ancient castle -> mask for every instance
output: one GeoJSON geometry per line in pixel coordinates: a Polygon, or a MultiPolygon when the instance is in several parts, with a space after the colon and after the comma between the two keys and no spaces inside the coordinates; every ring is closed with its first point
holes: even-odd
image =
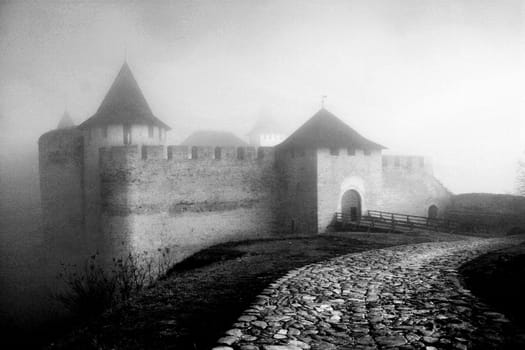
{"type": "Polygon", "coordinates": [[[325,109],[321,109],[302,126],[275,147],[166,145],[166,134],[171,128],[154,116],[128,66],[124,64],[96,113],[76,127],[65,116],[57,129],[42,135],[39,141],[40,176],[44,229],[50,242],[61,249],[70,249],[88,252],[98,250],[109,256],[125,251],[152,252],[168,247],[179,254],[178,259],[203,247],[223,241],[292,233],[315,234],[328,230],[336,212],[343,212],[354,218],[369,209],[390,211],[423,216],[441,216],[452,195],[435,179],[430,168],[423,157],[381,155],[384,147],[365,138],[325,109]]]}

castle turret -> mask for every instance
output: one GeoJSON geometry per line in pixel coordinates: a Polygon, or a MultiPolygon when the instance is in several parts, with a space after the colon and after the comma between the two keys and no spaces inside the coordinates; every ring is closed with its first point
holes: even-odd
{"type": "Polygon", "coordinates": [[[161,145],[165,144],[166,131],[170,130],[170,127],[155,116],[153,114],[127,63],[124,63],[109,90],[95,114],[78,126],[84,133],[87,145],[95,147],[126,145],[161,145]]]}
{"type": "Polygon", "coordinates": [[[69,114],[65,113],[62,117],[57,128],[42,135],[38,140],[39,152],[39,167],[43,228],[44,236],[49,248],[53,248],[53,251],[68,249],[75,244],[79,244],[83,223],[83,162],[84,158],[82,133],[75,127],[69,114]]]}
{"type": "Polygon", "coordinates": [[[152,112],[127,63],[124,63],[98,109],[94,115],[79,125],[84,137],[84,173],[85,183],[84,187],[85,207],[85,231],[91,234],[100,234],[100,199],[99,152],[100,148],[117,146],[135,148],[139,149],[143,146],[158,146],[165,145],[166,139],[166,132],[171,128],[155,116],[152,112]]]}
{"type": "Polygon", "coordinates": [[[322,108],[302,126],[283,142],[277,146],[278,159],[283,181],[281,199],[283,205],[281,221],[284,227],[289,227],[291,231],[316,233],[325,231],[331,222],[336,212],[343,212],[349,217],[358,217],[368,206],[377,202],[381,192],[381,151],[384,147],[365,138],[326,109],[322,108]]]}

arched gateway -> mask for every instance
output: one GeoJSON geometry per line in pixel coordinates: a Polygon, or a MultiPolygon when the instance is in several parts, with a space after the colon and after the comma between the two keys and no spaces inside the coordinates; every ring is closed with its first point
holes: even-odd
{"type": "Polygon", "coordinates": [[[431,219],[436,219],[438,216],[438,207],[435,205],[431,205],[428,209],[428,218],[431,219]]]}
{"type": "Polygon", "coordinates": [[[361,196],[357,191],[352,189],[345,192],[342,198],[341,209],[343,216],[344,220],[357,221],[361,216],[361,196]]]}

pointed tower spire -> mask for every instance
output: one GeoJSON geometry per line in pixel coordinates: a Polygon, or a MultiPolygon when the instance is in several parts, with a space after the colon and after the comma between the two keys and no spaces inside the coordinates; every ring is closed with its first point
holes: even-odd
{"type": "Polygon", "coordinates": [[[161,120],[154,116],[138,84],[133,75],[127,62],[125,61],[100,106],[95,114],[78,127],[85,128],[97,125],[120,124],[152,124],[170,130],[169,126],[162,122],[161,120]]]}
{"type": "Polygon", "coordinates": [[[75,127],[75,125],[70,115],[67,110],[65,110],[57,126],[57,129],[66,129],[75,127]]]}

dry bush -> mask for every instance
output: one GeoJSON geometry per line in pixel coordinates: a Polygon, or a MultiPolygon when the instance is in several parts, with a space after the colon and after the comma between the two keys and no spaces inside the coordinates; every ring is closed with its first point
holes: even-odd
{"type": "Polygon", "coordinates": [[[169,248],[158,249],[159,254],[154,257],[149,256],[147,252],[140,254],[129,253],[126,257],[112,259],[111,263],[105,266],[100,260],[98,252],[91,256],[80,269],[75,265],[62,264],[62,272],[58,277],[66,284],[66,290],[54,296],[73,314],[83,320],[88,320],[99,315],[105,310],[117,304],[125,301],[145,287],[151,284],[166,273],[172,264],[169,254],[169,248]]]}

